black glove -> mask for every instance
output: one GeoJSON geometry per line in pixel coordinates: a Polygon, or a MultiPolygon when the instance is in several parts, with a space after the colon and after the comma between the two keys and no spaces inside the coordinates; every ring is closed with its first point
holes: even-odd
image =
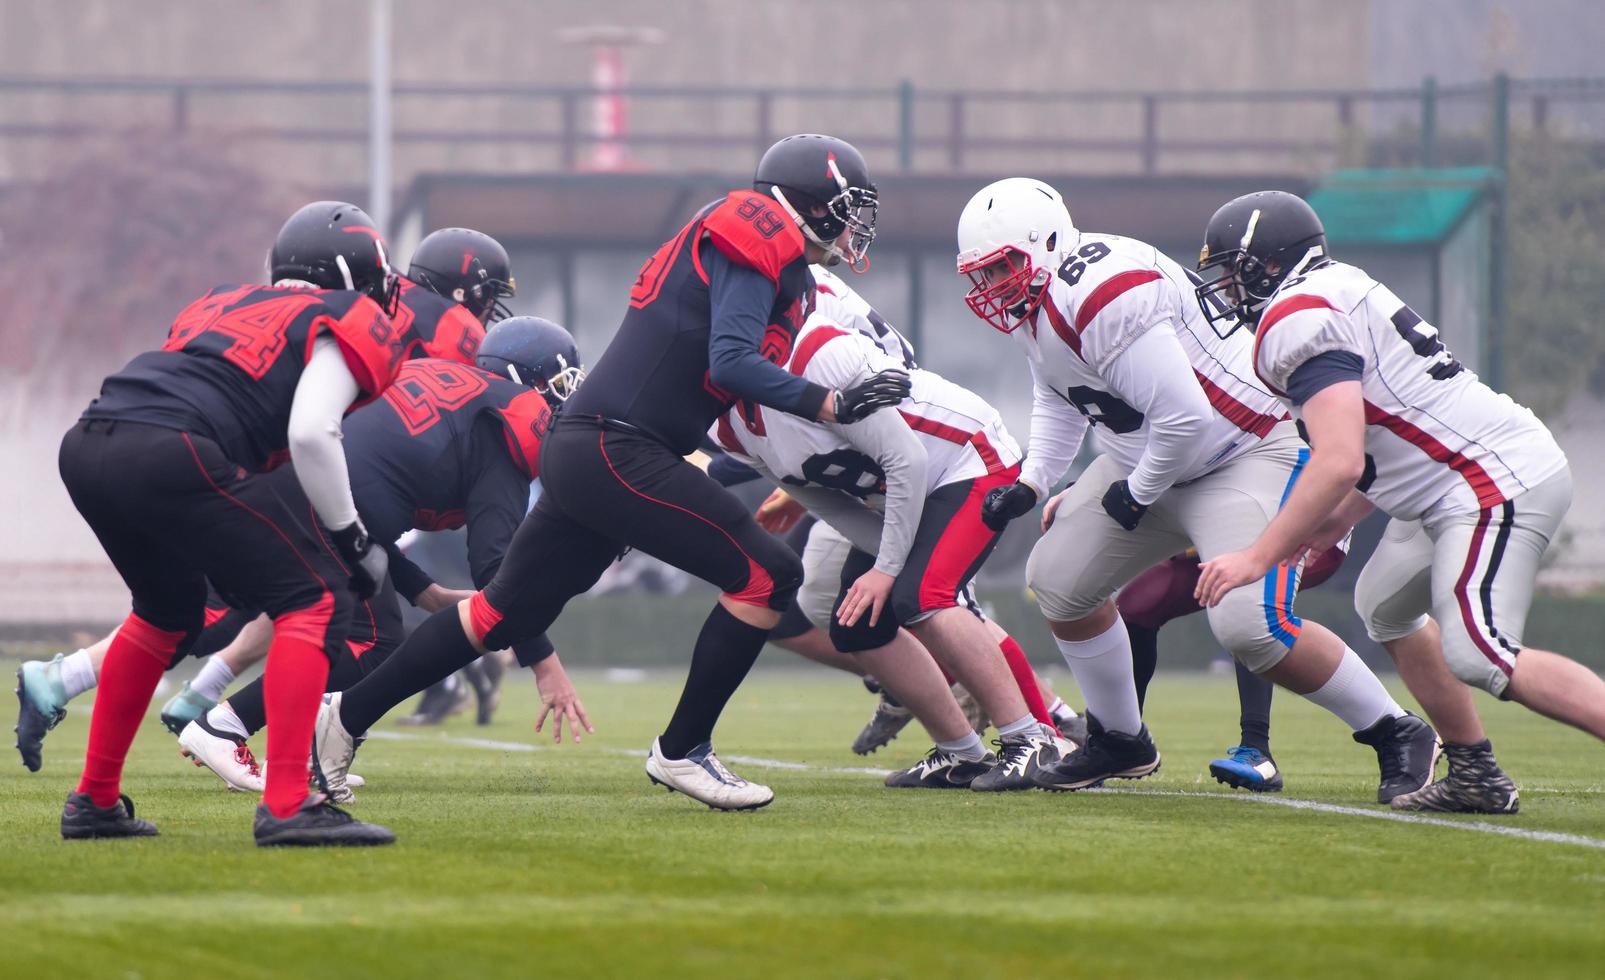
{"type": "Polygon", "coordinates": [[[993,531],[1002,532],[1009,522],[1027,513],[1035,507],[1038,499],[1036,491],[1024,483],[1017,482],[1009,486],[994,488],[988,492],[984,499],[981,511],[983,523],[993,531]]]}
{"type": "Polygon", "coordinates": [[[895,406],[908,397],[911,391],[911,377],[905,370],[892,368],[884,370],[850,388],[835,393],[834,411],[836,423],[849,424],[862,420],[881,408],[895,406]]]}
{"type": "Polygon", "coordinates": [[[1102,499],[1102,506],[1113,519],[1128,531],[1134,531],[1149,507],[1135,501],[1130,493],[1127,481],[1122,480],[1111,484],[1102,499]]]}
{"type": "Polygon", "coordinates": [[[384,549],[371,541],[361,522],[357,521],[347,527],[332,531],[330,535],[350,574],[352,586],[361,598],[365,599],[373,596],[385,578],[388,568],[388,557],[384,549]]]}

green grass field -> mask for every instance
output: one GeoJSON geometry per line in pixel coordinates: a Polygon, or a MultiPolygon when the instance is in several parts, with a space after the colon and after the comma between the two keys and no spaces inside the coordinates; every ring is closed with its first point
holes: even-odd
{"type": "Polygon", "coordinates": [[[188,766],[152,715],[136,744],[124,787],[163,832],[153,840],[63,843],[55,831],[61,803],[80,766],[88,713],[78,707],[46,743],[45,771],[27,774],[9,750],[0,771],[0,971],[5,977],[469,977],[756,976],[863,977],[1120,976],[1599,976],[1605,945],[1605,747],[1508,705],[1481,700],[1501,760],[1523,785],[1522,814],[1498,822],[1525,835],[1498,834],[1475,820],[1374,820],[1374,757],[1324,714],[1288,696],[1278,700],[1273,735],[1289,786],[1281,798],[1355,809],[1302,809],[1229,793],[1207,778],[1206,763],[1235,739],[1235,695],[1229,676],[1162,674],[1150,697],[1149,719],[1166,759],[1160,775],[1117,791],[1078,794],[891,792],[859,767],[910,763],[925,748],[917,725],[867,763],[846,748],[873,701],[845,675],[802,670],[758,672],[732,702],[716,742],[736,771],[774,786],[777,802],[756,814],[718,814],[648,784],[639,757],[673,706],[678,675],[620,684],[597,672],[576,676],[599,731],[580,745],[554,748],[532,732],[534,685],[517,677],[493,727],[458,719],[443,729],[368,742],[355,767],[371,781],[353,809],[398,831],[399,845],[374,851],[260,852],[250,844],[251,799],[224,792],[211,774],[188,766]]]}

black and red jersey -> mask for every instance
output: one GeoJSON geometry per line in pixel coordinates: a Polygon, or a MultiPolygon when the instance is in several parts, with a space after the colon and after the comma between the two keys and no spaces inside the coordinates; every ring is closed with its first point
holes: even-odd
{"type": "Polygon", "coordinates": [[[773,201],[754,191],[736,191],[707,206],[646,262],[632,287],[629,308],[615,338],[587,376],[586,382],[564,406],[564,415],[600,416],[626,422],[651,434],[682,455],[696,450],[711,423],[738,400],[709,377],[711,316],[708,258],[715,250],[731,263],[759,272],[773,284],[775,293],[759,348],[764,358],[776,365],[785,363],[812,302],[813,281],[805,257],[803,237],[795,224],[778,211],[773,201]]]}
{"type": "MultiPolygon", "coordinates": [[[[478,587],[488,583],[528,506],[530,482],[538,476],[537,457],[552,412],[541,394],[507,379],[464,364],[437,359],[407,361],[382,398],[353,414],[344,425],[344,441],[355,504],[373,540],[389,544],[409,529],[440,530],[468,526],[470,564],[478,587]]],[[[391,568],[398,589],[410,599],[429,582],[413,582],[401,568],[391,568]]]]}
{"type": "Polygon", "coordinates": [[[431,357],[471,364],[485,335],[485,327],[465,306],[405,278],[398,279],[399,300],[393,320],[403,348],[403,359],[431,357]]]}
{"type": "Polygon", "coordinates": [[[401,363],[401,345],[393,324],[374,301],[360,292],[254,285],[215,288],[179,313],[161,350],[141,354],[103,383],[101,394],[86,410],[83,417],[140,421],[206,436],[219,444],[233,462],[254,471],[287,451],[287,425],[296,389],[315,340],[325,333],[337,342],[364,396],[358,405],[377,397],[392,381],[401,363]]]}

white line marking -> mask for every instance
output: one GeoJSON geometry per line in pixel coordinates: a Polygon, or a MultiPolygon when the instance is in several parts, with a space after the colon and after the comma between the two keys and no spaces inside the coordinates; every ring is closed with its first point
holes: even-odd
{"type": "MultiPolygon", "coordinates": [[[[1299,810],[1469,831],[1605,850],[1605,839],[1558,832],[1537,830],[1483,821],[1463,821],[1388,810],[1378,810],[1260,794],[1236,794],[1139,788],[1108,787],[1084,792],[1106,795],[1155,796],[1231,801],[1273,805],[1299,810]]],[[[381,731],[370,734],[370,738],[398,741],[438,742],[501,751],[542,752],[545,747],[533,744],[444,735],[432,736],[381,731]]],[[[889,770],[866,767],[833,767],[747,756],[723,756],[724,761],[760,768],[840,774],[885,776],[889,770]]],[[[646,758],[646,750],[607,748],[604,753],[634,758],[646,758]]]]}

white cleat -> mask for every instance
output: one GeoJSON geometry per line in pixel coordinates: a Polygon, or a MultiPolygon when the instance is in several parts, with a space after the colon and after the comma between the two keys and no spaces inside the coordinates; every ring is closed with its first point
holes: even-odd
{"type": "Polygon", "coordinates": [[[775,796],[769,787],[744,780],[727,770],[713,752],[710,743],[703,743],[692,750],[685,759],[675,760],[663,758],[659,742],[655,739],[645,767],[650,780],[654,783],[684,794],[717,810],[753,810],[768,805],[775,796]]]}
{"type": "Polygon", "coordinates": [[[356,741],[340,721],[339,712],[341,693],[328,695],[320,709],[315,723],[312,759],[314,778],[321,779],[326,792],[335,804],[348,804],[354,801],[347,772],[356,751],[356,741]]]}
{"type": "Polygon", "coordinates": [[[263,793],[265,782],[263,772],[245,741],[229,733],[221,732],[206,725],[204,717],[187,723],[178,737],[182,755],[199,767],[207,768],[219,777],[231,791],[259,794],[263,793]]]}

